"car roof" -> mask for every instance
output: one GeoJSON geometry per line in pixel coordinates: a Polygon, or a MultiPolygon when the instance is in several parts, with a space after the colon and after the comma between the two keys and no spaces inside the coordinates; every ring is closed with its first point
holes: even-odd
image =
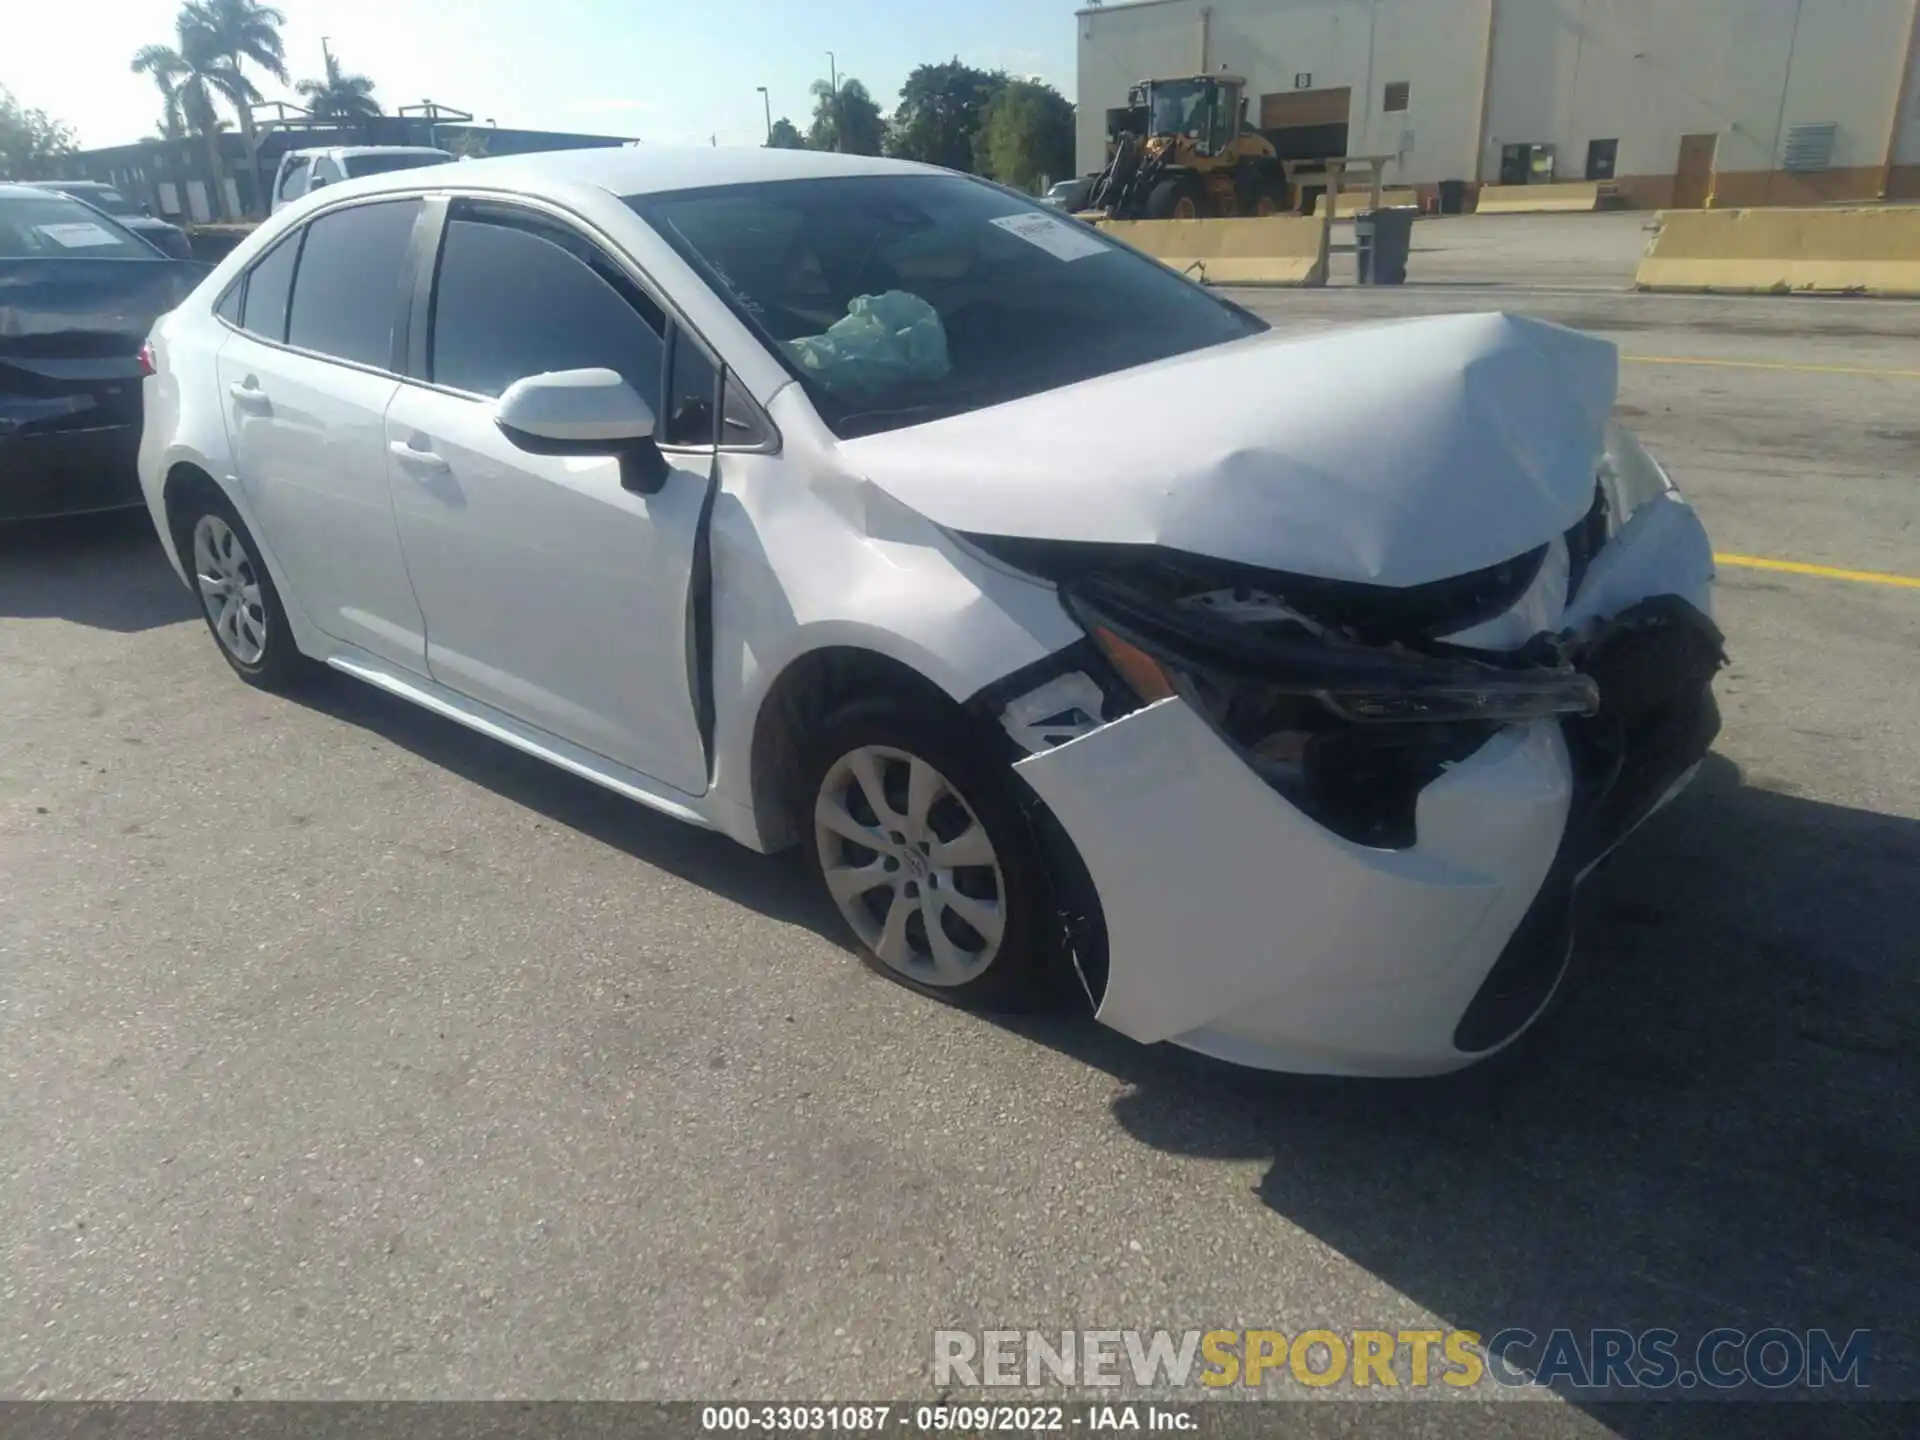
{"type": "Polygon", "coordinates": [[[106,190],[116,188],[106,183],[93,180],[72,180],[62,179],[34,182],[28,187],[54,190],[63,192],[81,189],[92,190],[106,190]]]}
{"type": "MultiPolygon", "coordinates": [[[[659,147],[632,145],[544,152],[467,161],[460,166],[461,182],[536,190],[550,184],[594,186],[622,196],[777,180],[885,174],[948,174],[937,167],[875,157],[755,147],[659,147]]],[[[422,182],[418,172],[400,171],[353,181],[356,194],[368,194],[384,188],[418,187],[422,182]]]]}
{"type": "Polygon", "coordinates": [[[51,192],[38,183],[0,181],[0,198],[41,195],[59,192],[51,192]]]}
{"type": "Polygon", "coordinates": [[[285,152],[287,158],[307,158],[318,157],[351,158],[368,155],[418,154],[423,155],[446,155],[451,153],[440,147],[412,146],[329,146],[297,149],[285,152]]]}

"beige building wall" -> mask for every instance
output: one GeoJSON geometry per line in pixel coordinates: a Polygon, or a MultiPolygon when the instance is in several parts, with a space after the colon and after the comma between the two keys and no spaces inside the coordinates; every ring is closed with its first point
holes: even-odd
{"type": "Polygon", "coordinates": [[[1224,70],[1247,77],[1252,114],[1257,118],[1262,94],[1350,87],[1348,153],[1402,155],[1387,177],[1398,184],[1457,176],[1474,155],[1479,99],[1478,78],[1484,65],[1486,0],[1211,0],[1149,0],[1080,13],[1077,161],[1083,174],[1104,161],[1106,112],[1125,103],[1127,87],[1145,78],[1224,70]],[[1403,113],[1383,110],[1385,85],[1397,80],[1410,84],[1409,108],[1403,113]]]}
{"type": "Polygon", "coordinates": [[[1147,0],[1079,12],[1078,155],[1081,171],[1096,170],[1104,158],[1106,112],[1141,78],[1224,68],[1246,76],[1255,116],[1263,93],[1350,86],[1348,153],[1395,153],[1390,182],[1428,185],[1443,179],[1498,181],[1503,144],[1545,144],[1555,147],[1557,179],[1584,178],[1590,141],[1616,140],[1616,178],[1636,204],[1667,204],[1683,135],[1717,134],[1716,204],[1799,203],[1873,197],[1888,181],[1889,139],[1895,143],[1891,193],[1920,196],[1920,63],[1914,63],[1916,0],[1210,0],[1147,0]],[[1783,169],[1791,129],[1804,123],[1835,126],[1829,170],[1798,176],[1783,169]],[[1384,86],[1397,80],[1411,87],[1407,112],[1383,111],[1384,86]]]}

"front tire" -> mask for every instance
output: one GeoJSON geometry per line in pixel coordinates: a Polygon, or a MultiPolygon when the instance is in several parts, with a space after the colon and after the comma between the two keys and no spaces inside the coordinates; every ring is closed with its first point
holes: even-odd
{"type": "Polygon", "coordinates": [[[1203,217],[1205,209],[1202,193],[1197,185],[1183,177],[1175,177],[1158,182],[1149,193],[1146,209],[1149,219],[1194,219],[1203,217]]]}
{"type": "Polygon", "coordinates": [[[1042,859],[1003,770],[968,737],[956,718],[931,704],[899,696],[856,701],[829,716],[811,739],[803,765],[804,830],[810,867],[873,969],[913,989],[969,1008],[1015,1012],[1050,1006],[1064,994],[1045,922],[1048,893],[1042,859]]]}
{"type": "Polygon", "coordinates": [[[214,485],[207,483],[195,486],[173,512],[175,546],[201,600],[202,615],[225,661],[244,682],[269,691],[286,690],[312,674],[314,663],[297,650],[286,613],[253,537],[230,500],[214,485]]]}

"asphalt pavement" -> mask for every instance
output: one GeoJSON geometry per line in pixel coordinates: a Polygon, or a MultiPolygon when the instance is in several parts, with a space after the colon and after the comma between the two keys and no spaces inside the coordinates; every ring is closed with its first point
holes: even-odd
{"type": "MultiPolygon", "coordinates": [[[[19,528],[0,544],[0,1398],[926,1397],[934,1329],[1636,1327],[1873,1329],[1877,1389],[1920,1395],[1913,1323],[1920,1193],[1920,589],[1869,577],[1920,576],[1920,309],[1896,304],[1640,298],[1545,267],[1533,283],[1238,295],[1287,327],[1441,310],[1514,307],[1598,331],[1624,347],[1621,412],[1668,463],[1726,553],[1720,611],[1734,660],[1719,686],[1726,728],[1697,785],[1592,879],[1582,902],[1583,983],[1528,1063],[1450,1082],[1387,1086],[1246,1075],[1107,1033],[1083,1017],[1000,1023],[895,989],[856,963],[791,857],[761,857],[670,822],[339,676],[295,700],[259,695],[232,679],[140,518],[19,528]],[[1870,578],[1779,571],[1744,561],[1803,563],[1870,578]]],[[[1517,1433],[1698,1433],[1701,1417],[1571,1398],[1531,1407],[1517,1433]]]]}

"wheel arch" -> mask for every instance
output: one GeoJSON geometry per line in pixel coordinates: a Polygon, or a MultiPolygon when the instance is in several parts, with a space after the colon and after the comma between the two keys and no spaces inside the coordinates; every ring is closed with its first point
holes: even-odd
{"type": "Polygon", "coordinates": [[[797,785],[800,755],[810,731],[838,706],[865,696],[884,693],[903,693],[963,716],[962,701],[906,660],[858,643],[829,643],[804,651],[788,661],[769,686],[755,712],[748,752],[750,804],[762,848],[773,852],[798,841],[800,808],[806,802],[797,785]]]}
{"type": "Polygon", "coordinates": [[[238,512],[252,540],[253,548],[267,567],[295,637],[296,648],[309,655],[316,653],[318,631],[313,627],[292,584],[240,486],[220,482],[211,469],[194,458],[184,457],[170,461],[161,483],[160,510],[166,524],[157,526],[163,547],[184,583],[195,589],[188,556],[180,553],[177,538],[180,507],[195,494],[206,490],[223,497],[238,512]]]}

